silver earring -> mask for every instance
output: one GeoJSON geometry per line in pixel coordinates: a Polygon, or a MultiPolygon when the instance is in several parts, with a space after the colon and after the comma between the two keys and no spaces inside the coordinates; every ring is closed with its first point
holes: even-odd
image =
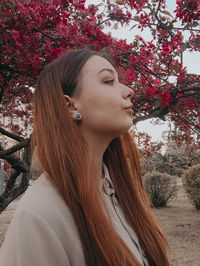
{"type": "Polygon", "coordinates": [[[79,121],[82,119],[81,116],[80,112],[79,114],[78,112],[75,116],[76,120],[79,121]]]}

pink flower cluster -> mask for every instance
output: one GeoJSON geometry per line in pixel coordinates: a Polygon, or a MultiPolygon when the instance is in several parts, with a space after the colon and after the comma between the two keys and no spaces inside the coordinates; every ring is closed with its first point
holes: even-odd
{"type": "MultiPolygon", "coordinates": [[[[180,61],[180,56],[185,46],[182,32],[173,28],[175,21],[182,21],[192,27],[193,23],[197,23],[199,19],[200,0],[177,0],[176,19],[171,19],[170,13],[165,10],[165,0],[161,2],[159,14],[163,24],[158,24],[154,14],[161,0],[120,0],[112,4],[110,0],[103,3],[106,12],[99,12],[102,6],[93,4],[85,8],[85,0],[50,0],[46,1],[30,0],[0,0],[0,34],[2,38],[0,60],[6,70],[0,71],[0,82],[3,87],[4,95],[2,102],[6,108],[7,115],[21,116],[26,122],[31,120],[30,113],[31,109],[32,93],[29,88],[35,86],[35,79],[46,64],[56,58],[61,54],[71,49],[87,47],[98,51],[105,48],[111,52],[116,60],[116,67],[120,76],[120,81],[131,87],[135,92],[133,100],[136,117],[144,116],[158,108],[168,109],[173,120],[177,120],[179,116],[174,115],[175,111],[179,114],[186,116],[192,121],[198,118],[198,106],[195,99],[196,91],[191,95],[180,91],[186,86],[199,86],[200,80],[195,76],[189,76],[180,61]],[[120,25],[128,24],[130,20],[133,25],[129,35],[133,37],[128,44],[126,40],[114,38],[103,29],[116,28],[120,25]],[[140,33],[135,37],[134,27],[139,28],[141,32],[146,26],[152,34],[150,41],[146,41],[142,38],[140,33]],[[24,111],[19,111],[16,98],[25,105],[24,111]],[[169,76],[175,77],[175,82],[169,83],[169,76]],[[177,101],[176,109],[172,104],[177,101]],[[190,116],[191,108],[195,112],[190,116]],[[151,5],[151,10],[147,8],[151,5]]],[[[200,51],[200,34],[189,32],[190,36],[188,46],[191,51],[200,51]]]]}
{"type": "Polygon", "coordinates": [[[176,17],[182,20],[182,23],[186,23],[191,22],[197,20],[197,21],[200,20],[200,0],[181,0],[177,1],[177,7],[175,11],[176,13],[176,17]]]}

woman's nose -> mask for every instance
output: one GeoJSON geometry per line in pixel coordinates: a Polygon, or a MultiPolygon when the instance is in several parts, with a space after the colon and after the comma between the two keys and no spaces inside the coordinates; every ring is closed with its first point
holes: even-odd
{"type": "Polygon", "coordinates": [[[131,99],[134,95],[134,93],[132,89],[124,85],[124,92],[123,97],[124,99],[129,98],[131,99]]]}

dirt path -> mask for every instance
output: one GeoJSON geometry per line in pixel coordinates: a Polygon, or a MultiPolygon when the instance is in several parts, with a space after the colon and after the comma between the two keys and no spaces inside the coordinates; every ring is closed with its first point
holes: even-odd
{"type": "Polygon", "coordinates": [[[200,266],[200,211],[196,211],[186,196],[182,187],[181,186],[178,192],[177,198],[170,202],[166,208],[156,209],[154,210],[154,214],[163,226],[168,236],[171,251],[170,256],[172,265],[177,266],[200,266]]]}
{"type": "MultiPolygon", "coordinates": [[[[196,211],[187,198],[182,187],[181,186],[178,192],[177,198],[170,202],[166,208],[156,209],[153,210],[154,214],[163,226],[168,236],[171,251],[170,252],[170,260],[173,266],[200,266],[200,211],[196,211]]],[[[3,241],[5,233],[12,218],[15,208],[17,204],[18,200],[16,200],[10,204],[6,210],[0,215],[0,246],[3,241]]]]}
{"type": "Polygon", "coordinates": [[[2,243],[3,242],[5,233],[7,230],[9,224],[12,218],[16,207],[19,200],[17,199],[11,203],[10,204],[6,209],[0,216],[0,247],[2,243]]]}

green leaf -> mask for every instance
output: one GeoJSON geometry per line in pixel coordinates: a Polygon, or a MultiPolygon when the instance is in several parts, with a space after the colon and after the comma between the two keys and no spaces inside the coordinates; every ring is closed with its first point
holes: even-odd
{"type": "Polygon", "coordinates": [[[190,24],[186,24],[184,27],[184,29],[189,29],[190,28],[190,24]]]}
{"type": "Polygon", "coordinates": [[[169,16],[173,17],[169,11],[165,10],[160,10],[160,12],[169,16]]]}
{"type": "Polygon", "coordinates": [[[130,31],[137,26],[136,24],[132,26],[129,30],[130,31]]]}
{"type": "Polygon", "coordinates": [[[187,43],[182,43],[182,47],[181,48],[183,53],[187,48],[187,43]]]}
{"type": "Polygon", "coordinates": [[[199,23],[195,21],[192,23],[192,27],[196,27],[199,26],[199,23]]]}
{"type": "Polygon", "coordinates": [[[134,16],[133,18],[134,20],[139,22],[140,19],[139,16],[134,16]]]}

